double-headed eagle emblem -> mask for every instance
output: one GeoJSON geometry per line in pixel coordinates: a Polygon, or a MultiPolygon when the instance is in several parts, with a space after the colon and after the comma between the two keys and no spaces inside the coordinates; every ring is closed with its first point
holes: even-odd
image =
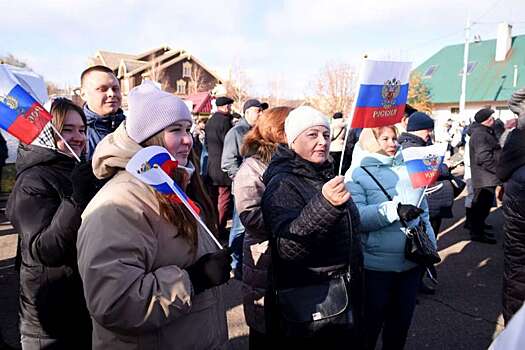
{"type": "Polygon", "coordinates": [[[433,170],[437,170],[439,166],[440,162],[440,156],[430,154],[428,155],[422,159],[423,163],[426,167],[430,168],[433,170]]]}
{"type": "Polygon", "coordinates": [[[398,96],[399,96],[400,92],[400,84],[399,80],[394,77],[390,80],[388,80],[385,82],[381,92],[382,94],[383,101],[382,102],[384,108],[389,108],[395,105],[396,101],[395,101],[398,96]]]}

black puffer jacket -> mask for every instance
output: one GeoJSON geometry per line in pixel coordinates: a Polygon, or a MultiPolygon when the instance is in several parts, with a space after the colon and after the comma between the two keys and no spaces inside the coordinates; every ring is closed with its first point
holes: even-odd
{"type": "MultiPolygon", "coordinates": [[[[452,208],[454,201],[454,191],[453,186],[450,180],[452,179],[450,172],[444,163],[440,168],[440,174],[436,183],[429,188],[430,191],[435,186],[441,186],[441,188],[431,193],[427,196],[427,201],[429,209],[429,215],[431,219],[438,218],[449,218],[453,217],[452,208]]],[[[402,149],[413,147],[423,147],[431,145],[431,141],[427,142],[418,136],[404,131],[399,137],[398,141],[402,149]]]]}
{"type": "Polygon", "coordinates": [[[504,225],[504,270],[503,293],[503,314],[506,324],[524,303],[525,299],[525,263],[524,259],[525,253],[525,138],[525,130],[516,129],[511,132],[503,149],[498,168],[498,175],[504,183],[503,211],[505,220],[504,225]]]}
{"type": "Polygon", "coordinates": [[[69,198],[72,192],[72,185],[69,177],[75,164],[73,159],[49,149],[36,146],[27,146],[19,151],[16,165],[17,173],[16,182],[8,201],[6,213],[20,236],[22,260],[20,275],[20,330],[22,335],[39,338],[53,338],[61,341],[58,349],[89,349],[91,342],[91,321],[84,299],[82,285],[76,262],[76,239],[83,209],[74,204],[69,198]]]}
{"type": "Polygon", "coordinates": [[[478,123],[474,122],[469,129],[470,139],[469,144],[469,148],[472,184],[474,188],[490,187],[494,187],[502,184],[496,175],[496,171],[501,148],[492,128],[483,125],[478,123]]]}
{"type": "Polygon", "coordinates": [[[266,187],[262,200],[263,219],[272,237],[272,246],[277,247],[277,254],[272,255],[278,259],[271,262],[274,266],[274,281],[277,288],[293,287],[314,283],[319,277],[319,271],[329,271],[340,265],[347,265],[351,255],[351,264],[352,278],[359,277],[362,267],[362,255],[359,234],[359,215],[355,205],[351,199],[343,206],[335,207],[324,198],[321,192],[323,184],[335,176],[330,162],[319,166],[305,160],[283,145],[279,147],[263,176],[266,187]]]}

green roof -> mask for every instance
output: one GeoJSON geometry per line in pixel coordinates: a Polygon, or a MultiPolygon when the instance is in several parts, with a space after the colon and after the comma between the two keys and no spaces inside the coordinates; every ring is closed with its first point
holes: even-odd
{"type": "MultiPolygon", "coordinates": [[[[507,101],[513,92],[517,89],[525,86],[525,35],[520,35],[512,38],[512,46],[504,62],[495,62],[496,43],[495,39],[470,44],[469,51],[469,61],[473,69],[467,76],[467,91],[466,102],[491,101],[507,101]],[[514,65],[518,65],[518,77],[516,87],[513,86],[514,74],[514,65]]],[[[415,71],[421,73],[424,82],[430,90],[431,98],[433,103],[459,103],[461,88],[461,71],[463,66],[464,44],[459,44],[445,47],[416,68],[415,71]],[[425,77],[425,73],[435,65],[434,71],[430,77],[425,77]]]]}

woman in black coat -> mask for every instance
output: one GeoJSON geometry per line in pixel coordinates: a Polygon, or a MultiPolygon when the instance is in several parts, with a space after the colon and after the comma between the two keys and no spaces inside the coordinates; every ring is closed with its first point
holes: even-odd
{"type": "MultiPolygon", "coordinates": [[[[81,214],[85,206],[93,194],[94,180],[90,164],[77,164],[64,142],[53,134],[50,127],[46,127],[37,140],[30,145],[20,145],[16,165],[16,182],[8,201],[6,213],[19,235],[21,257],[20,278],[20,327],[22,350],[57,349],[91,349],[91,321],[84,299],[81,281],[76,262],[76,235],[81,222],[81,214]]],[[[81,108],[66,99],[56,99],[51,106],[52,122],[78,156],[84,152],[86,141],[86,118],[81,108]]]]}
{"type": "MultiPolygon", "coordinates": [[[[330,326],[320,331],[304,335],[294,331],[290,325],[283,321],[288,316],[281,312],[284,308],[281,302],[277,307],[277,291],[313,285],[350,273],[351,278],[349,298],[355,323],[359,315],[356,308],[360,300],[360,277],[362,269],[362,256],[358,233],[359,219],[357,209],[344,185],[342,176],[334,177],[333,165],[328,156],[330,140],[330,130],[327,118],[311,107],[300,107],[290,112],[285,122],[285,132],[289,147],[280,145],[262,178],[266,186],[262,201],[263,219],[271,234],[270,242],[272,258],[271,266],[272,282],[268,305],[271,323],[268,327],[269,331],[275,333],[279,346],[290,345],[296,348],[318,348],[322,346],[329,348],[359,348],[354,332],[357,326],[349,327],[348,324],[330,326]]],[[[346,310],[347,315],[352,315],[351,311],[346,310]]],[[[313,320],[317,316],[312,314],[313,320]]]]}

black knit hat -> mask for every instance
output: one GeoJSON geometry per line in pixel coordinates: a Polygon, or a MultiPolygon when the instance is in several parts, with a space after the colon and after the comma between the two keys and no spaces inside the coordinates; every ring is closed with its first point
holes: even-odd
{"type": "Polygon", "coordinates": [[[481,123],[488,119],[494,112],[495,111],[489,108],[484,108],[480,110],[475,114],[474,119],[477,123],[481,123]]]}
{"type": "Polygon", "coordinates": [[[408,119],[407,126],[407,131],[416,131],[421,130],[434,129],[434,122],[432,118],[426,114],[422,112],[413,112],[408,119]]]}

